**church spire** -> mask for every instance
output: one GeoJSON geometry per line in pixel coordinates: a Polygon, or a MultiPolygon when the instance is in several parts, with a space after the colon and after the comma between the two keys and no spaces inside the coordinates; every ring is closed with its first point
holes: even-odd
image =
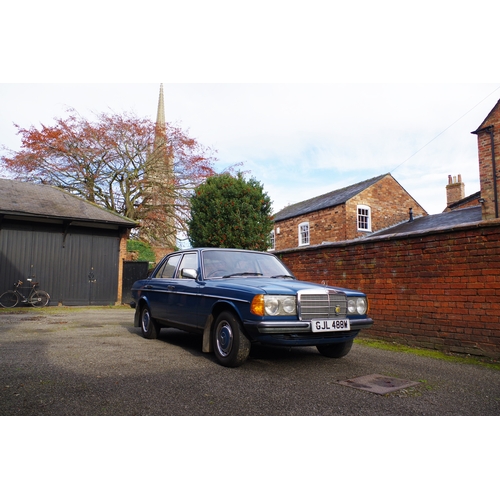
{"type": "Polygon", "coordinates": [[[161,83],[160,86],[159,100],[158,101],[157,119],[156,123],[158,127],[164,127],[165,125],[165,115],[164,98],[163,83],[161,83]]]}
{"type": "Polygon", "coordinates": [[[155,248],[162,249],[163,253],[173,250],[176,245],[176,241],[175,192],[174,160],[172,149],[167,138],[167,125],[165,119],[165,114],[163,84],[160,84],[160,88],[153,146],[147,161],[147,169],[145,170],[146,192],[144,207],[146,216],[141,222],[141,237],[148,242],[155,248]]]}
{"type": "Polygon", "coordinates": [[[154,149],[157,149],[165,145],[166,136],[165,138],[166,126],[165,115],[164,98],[163,85],[161,82],[160,86],[160,90],[158,104],[156,126],[154,144],[154,149]]]}

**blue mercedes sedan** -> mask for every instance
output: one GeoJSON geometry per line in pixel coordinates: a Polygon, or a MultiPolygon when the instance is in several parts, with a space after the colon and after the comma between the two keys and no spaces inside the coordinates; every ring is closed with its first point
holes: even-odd
{"type": "Polygon", "coordinates": [[[213,352],[220,365],[231,367],[241,366],[248,358],[252,344],[280,346],[315,346],[322,355],[333,358],[344,357],[350,350],[354,339],[361,329],[371,326],[373,321],[368,315],[368,298],[358,291],[298,281],[284,264],[271,253],[232,249],[203,248],[179,251],[166,255],[147,279],[137,281],[132,288],[132,306],[135,310],[134,326],[141,328],[144,338],[156,339],[162,327],[169,327],[203,334],[202,350],[207,353],[213,352]]]}

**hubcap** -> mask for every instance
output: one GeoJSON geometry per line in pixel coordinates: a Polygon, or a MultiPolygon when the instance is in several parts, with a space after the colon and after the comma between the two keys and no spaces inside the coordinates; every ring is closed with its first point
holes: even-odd
{"type": "Polygon", "coordinates": [[[218,326],[216,334],[216,343],[218,351],[222,357],[227,357],[230,353],[232,348],[233,342],[233,333],[230,324],[226,321],[222,321],[218,326]]]}
{"type": "Polygon", "coordinates": [[[150,319],[149,311],[147,308],[143,310],[142,317],[142,326],[143,332],[147,332],[149,327],[150,319]]]}

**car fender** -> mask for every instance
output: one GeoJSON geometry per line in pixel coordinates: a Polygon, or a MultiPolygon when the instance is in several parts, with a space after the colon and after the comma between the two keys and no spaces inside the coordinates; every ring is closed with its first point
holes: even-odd
{"type": "Polygon", "coordinates": [[[148,301],[146,297],[141,297],[137,302],[135,307],[134,322],[134,327],[140,327],[140,320],[141,310],[144,304],[149,305],[148,301]]]}
{"type": "Polygon", "coordinates": [[[205,323],[203,331],[202,348],[202,352],[207,353],[213,352],[212,341],[211,343],[212,326],[215,319],[222,311],[230,311],[236,315],[241,323],[243,325],[243,319],[239,311],[237,306],[232,302],[227,300],[220,300],[213,305],[211,313],[208,316],[205,323]]]}

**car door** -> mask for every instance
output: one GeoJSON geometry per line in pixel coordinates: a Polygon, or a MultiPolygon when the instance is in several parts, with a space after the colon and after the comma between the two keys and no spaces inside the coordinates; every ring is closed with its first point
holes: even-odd
{"type": "Polygon", "coordinates": [[[182,274],[184,269],[195,270],[199,276],[199,260],[197,252],[189,252],[184,254],[180,263],[177,269],[172,291],[172,299],[171,303],[172,309],[171,314],[171,318],[175,318],[175,322],[181,327],[185,327],[191,329],[199,327],[199,313],[200,285],[197,280],[182,274]]]}
{"type": "Polygon", "coordinates": [[[147,284],[145,292],[149,302],[153,318],[167,321],[171,318],[174,311],[173,304],[176,301],[174,296],[176,279],[175,278],[177,268],[183,254],[172,254],[174,255],[168,256],[147,284]]]}

